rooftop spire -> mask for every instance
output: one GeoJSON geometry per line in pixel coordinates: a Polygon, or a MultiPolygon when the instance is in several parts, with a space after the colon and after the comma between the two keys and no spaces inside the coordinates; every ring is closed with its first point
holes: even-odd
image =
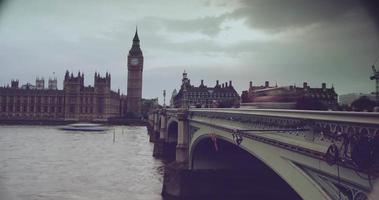
{"type": "Polygon", "coordinates": [[[135,37],[134,35],[133,42],[139,42],[140,41],[138,35],[138,28],[136,25],[135,37]]]}
{"type": "Polygon", "coordinates": [[[138,56],[142,56],[142,52],[140,48],[140,41],[138,35],[138,30],[136,25],[135,37],[134,35],[132,47],[129,52],[129,55],[138,56]]]}

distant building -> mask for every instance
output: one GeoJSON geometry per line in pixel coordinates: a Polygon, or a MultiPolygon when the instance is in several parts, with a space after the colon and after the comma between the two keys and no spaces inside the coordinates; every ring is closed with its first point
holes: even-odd
{"type": "Polygon", "coordinates": [[[177,94],[173,99],[173,103],[175,107],[182,107],[183,105],[187,105],[191,107],[238,107],[240,103],[240,98],[238,94],[232,85],[232,81],[229,81],[229,85],[227,82],[220,85],[217,80],[215,87],[209,87],[203,84],[205,83],[201,79],[201,84],[197,87],[191,85],[190,81],[187,77],[187,73],[184,71],[183,75],[181,88],[177,94]]]}
{"type": "Polygon", "coordinates": [[[303,83],[303,87],[289,86],[286,87],[270,86],[268,81],[266,81],[264,86],[253,86],[252,82],[250,82],[249,89],[242,92],[241,99],[242,97],[242,103],[266,103],[264,104],[269,105],[268,103],[276,104],[285,103],[292,103],[293,106],[290,108],[295,108],[296,104],[300,103],[302,101],[308,102],[306,101],[312,102],[316,101],[319,102],[329,109],[335,109],[338,104],[337,99],[338,95],[334,92],[334,87],[327,88],[325,83],[322,83],[321,88],[312,88],[305,82],[303,83]]]}
{"type": "Polygon", "coordinates": [[[7,120],[37,120],[80,121],[106,121],[114,117],[119,117],[125,115],[122,105],[126,105],[126,98],[124,98],[117,92],[112,91],[110,86],[111,80],[110,74],[106,73],[105,77],[101,77],[99,74],[95,73],[94,80],[94,87],[88,86],[84,86],[84,74],[79,73],[75,76],[67,71],[64,80],[64,86],[63,90],[58,90],[55,84],[51,84],[46,90],[44,87],[43,79],[37,79],[36,83],[38,87],[28,84],[18,87],[18,81],[11,81],[11,87],[0,87],[0,119],[7,120]]]}

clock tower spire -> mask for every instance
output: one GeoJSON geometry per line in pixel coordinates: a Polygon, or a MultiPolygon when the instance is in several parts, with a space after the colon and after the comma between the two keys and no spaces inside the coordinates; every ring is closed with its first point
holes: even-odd
{"type": "Polygon", "coordinates": [[[127,87],[127,113],[129,117],[141,117],[142,92],[142,83],[143,61],[143,56],[142,52],[140,48],[140,42],[137,27],[134,36],[132,46],[129,52],[127,59],[128,76],[127,87]]]}

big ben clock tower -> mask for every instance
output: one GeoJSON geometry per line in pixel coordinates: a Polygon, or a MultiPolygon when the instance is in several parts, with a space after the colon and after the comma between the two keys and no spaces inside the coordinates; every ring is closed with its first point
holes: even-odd
{"type": "Polygon", "coordinates": [[[142,91],[142,83],[143,61],[143,56],[142,52],[140,48],[140,41],[138,36],[137,29],[136,30],[135,35],[133,39],[133,43],[128,55],[127,62],[128,70],[127,93],[127,112],[132,115],[136,117],[141,117],[142,91]]]}

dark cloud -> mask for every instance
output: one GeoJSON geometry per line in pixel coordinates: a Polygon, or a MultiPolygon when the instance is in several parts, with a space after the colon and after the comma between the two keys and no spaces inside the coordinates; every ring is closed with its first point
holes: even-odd
{"type": "Polygon", "coordinates": [[[163,20],[168,29],[178,32],[199,32],[210,36],[214,36],[218,34],[221,30],[220,25],[224,20],[226,16],[224,14],[223,16],[211,17],[203,17],[195,19],[187,20],[163,20]]]}
{"type": "Polygon", "coordinates": [[[371,18],[376,24],[376,27],[379,33],[379,1],[375,0],[361,0],[360,2],[363,7],[364,7],[371,18]]]}
{"type": "MultiPolygon", "coordinates": [[[[220,25],[226,20],[231,19],[245,19],[248,26],[254,29],[258,29],[273,33],[284,31],[295,28],[302,28],[313,24],[336,23],[340,20],[350,15],[354,15],[363,20],[367,20],[367,13],[372,14],[372,19],[376,20],[378,15],[374,7],[379,3],[369,0],[365,0],[361,2],[354,0],[323,0],[319,1],[311,0],[287,0],[283,1],[271,0],[243,0],[238,2],[239,8],[231,12],[228,12],[221,15],[204,17],[186,20],[178,20],[174,19],[166,20],[162,20],[164,25],[170,30],[181,32],[199,32],[211,36],[217,35],[222,29],[220,25]]],[[[215,6],[215,1],[205,1],[205,5],[210,6],[215,6]]],[[[230,3],[221,2],[216,5],[230,6],[230,3]]]]}
{"type": "Polygon", "coordinates": [[[284,1],[268,0],[260,0],[250,1],[246,0],[242,2],[244,6],[234,12],[229,16],[238,18],[245,17],[247,20],[247,24],[254,28],[262,29],[275,32],[287,29],[306,26],[316,23],[334,22],[334,20],[344,16],[350,12],[355,11],[360,8],[359,4],[353,0],[329,0],[325,1],[303,0],[288,0],[284,1]]]}

